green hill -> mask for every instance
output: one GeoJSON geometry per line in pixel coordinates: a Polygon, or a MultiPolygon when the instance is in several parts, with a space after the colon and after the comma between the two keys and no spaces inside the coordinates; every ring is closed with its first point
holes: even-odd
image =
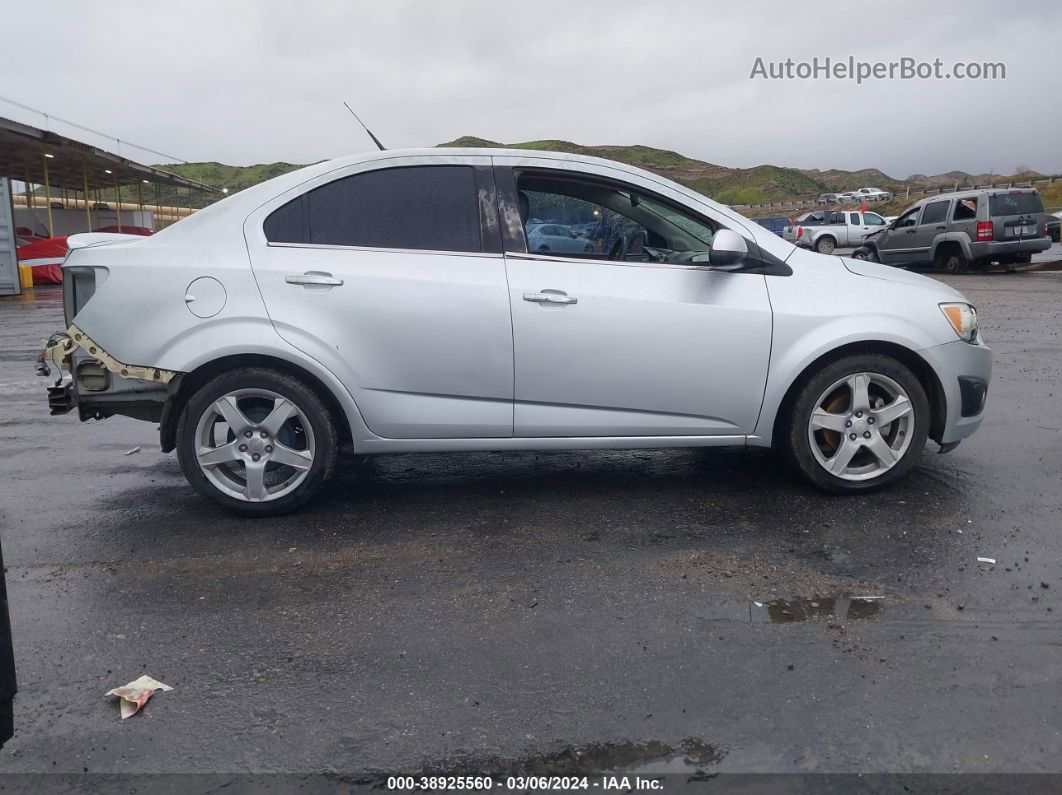
{"type": "Polygon", "coordinates": [[[459,147],[498,147],[522,149],[560,151],[615,160],[654,172],[685,185],[718,201],[729,204],[759,203],[829,190],[824,183],[797,169],[768,165],[764,165],[746,169],[730,168],[687,157],[676,152],[644,146],[616,146],[610,145],[588,146],[560,140],[540,140],[508,144],[503,144],[476,137],[466,136],[441,145],[459,147]]]}
{"type": "MultiPolygon", "coordinates": [[[[869,186],[901,192],[906,181],[915,184],[944,184],[956,181],[967,182],[976,178],[964,172],[951,172],[934,176],[913,175],[904,182],[873,168],[851,171],[836,169],[799,169],[767,164],[748,168],[731,168],[688,157],[673,151],[638,145],[627,146],[609,145],[588,146],[562,140],[538,140],[506,144],[472,136],[465,136],[440,145],[450,147],[492,147],[558,151],[616,160],[647,170],[676,181],[725,204],[756,204],[812,196],[825,192],[839,192],[869,186]]],[[[201,163],[167,164],[158,167],[185,177],[234,192],[301,167],[292,163],[280,162],[241,167],[212,162],[201,163]]],[[[168,203],[168,191],[163,189],[163,204],[168,203]]],[[[178,197],[182,204],[188,201],[178,197]]]]}

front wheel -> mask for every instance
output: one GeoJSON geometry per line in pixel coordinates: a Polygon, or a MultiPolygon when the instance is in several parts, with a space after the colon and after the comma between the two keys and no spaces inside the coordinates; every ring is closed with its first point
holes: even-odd
{"type": "Polygon", "coordinates": [[[868,246],[864,245],[854,251],[851,255],[852,259],[871,262],[879,262],[879,260],[876,249],[872,246],[868,246]]]}
{"type": "Polygon", "coordinates": [[[801,475],[820,488],[837,493],[862,493],[877,490],[900,477],[912,468],[925,445],[930,423],[930,409],[925,390],[911,370],[897,360],[881,355],[858,355],[844,358],[824,366],[807,381],[794,401],[785,434],[784,444],[789,457],[801,475]]]}
{"type": "Polygon", "coordinates": [[[178,427],[177,448],[179,462],[189,483],[199,492],[233,513],[248,516],[272,516],[292,511],[314,495],[333,471],[338,446],[335,423],[319,396],[302,382],[286,374],[263,368],[241,368],[217,377],[198,390],[185,405],[178,427]]]}

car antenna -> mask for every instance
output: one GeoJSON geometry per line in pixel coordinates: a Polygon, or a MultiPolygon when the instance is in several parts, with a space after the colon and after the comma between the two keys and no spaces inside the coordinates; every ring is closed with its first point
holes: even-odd
{"type": "Polygon", "coordinates": [[[354,117],[381,151],[386,151],[386,149],[379,140],[357,115],[346,101],[342,102],[347,109],[354,117]]]}

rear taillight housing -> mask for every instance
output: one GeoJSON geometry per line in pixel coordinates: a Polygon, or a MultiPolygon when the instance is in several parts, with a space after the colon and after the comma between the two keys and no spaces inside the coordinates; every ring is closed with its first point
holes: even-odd
{"type": "Polygon", "coordinates": [[[798,239],[802,237],[803,232],[803,228],[799,226],[796,229],[796,236],[798,239]]]}
{"type": "Polygon", "coordinates": [[[989,221],[984,221],[976,223],[976,239],[979,241],[988,241],[992,240],[994,235],[993,226],[993,222],[989,221]]]}

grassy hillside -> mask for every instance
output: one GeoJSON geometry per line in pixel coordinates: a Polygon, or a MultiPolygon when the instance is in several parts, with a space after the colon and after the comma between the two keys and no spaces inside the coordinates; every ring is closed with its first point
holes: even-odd
{"type": "Polygon", "coordinates": [[[617,160],[665,176],[724,203],[732,204],[757,203],[787,198],[794,195],[821,192],[828,189],[824,182],[796,169],[767,165],[746,169],[730,168],[687,157],[672,151],[643,146],[615,146],[609,145],[587,146],[559,140],[540,140],[508,144],[502,144],[469,135],[441,145],[459,147],[500,147],[522,149],[559,151],[617,160]]]}
{"type": "Polygon", "coordinates": [[[220,188],[228,188],[229,192],[235,192],[304,166],[282,162],[261,164],[244,167],[227,165],[216,162],[202,162],[200,163],[172,164],[160,164],[158,168],[208,185],[220,188]]]}
{"type": "MultiPolygon", "coordinates": [[[[749,168],[732,168],[691,158],[673,151],[638,145],[628,146],[606,145],[589,146],[562,140],[538,140],[506,144],[472,136],[465,136],[439,146],[464,147],[495,147],[559,151],[611,159],[630,164],[667,177],[726,204],[757,204],[871,186],[902,193],[906,182],[913,187],[989,181],[989,175],[972,175],[959,171],[929,176],[917,174],[900,181],[874,168],[849,171],[838,169],[799,169],[767,164],[749,168]]],[[[242,167],[213,162],[180,164],[164,164],[159,167],[185,177],[234,192],[301,167],[295,164],[280,162],[242,167]]],[[[145,201],[154,204],[153,186],[145,186],[145,201]]],[[[1062,204],[1062,196],[1045,196],[1045,202],[1054,205],[1062,204]]],[[[900,198],[883,208],[895,213],[894,204],[909,204],[900,198]]],[[[162,204],[170,204],[171,194],[163,188],[162,204]]],[[[996,181],[1007,179],[996,174],[996,181]]],[[[188,199],[178,197],[184,205],[188,199]]]]}

